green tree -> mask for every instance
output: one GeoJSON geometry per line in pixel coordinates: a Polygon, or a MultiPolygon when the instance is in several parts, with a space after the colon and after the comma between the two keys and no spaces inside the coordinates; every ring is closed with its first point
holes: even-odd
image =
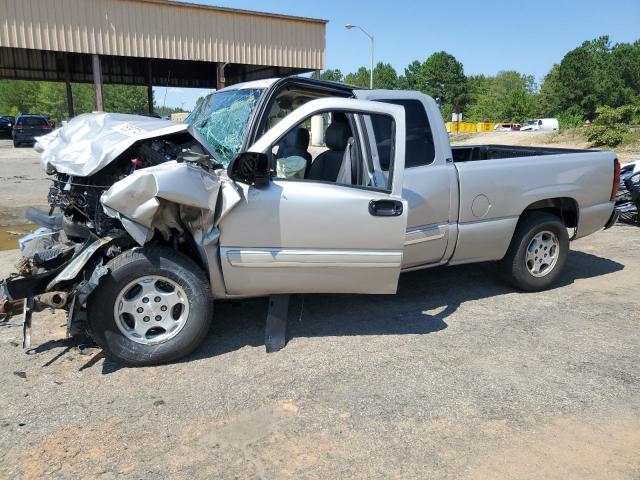
{"type": "MultiPolygon", "coordinates": [[[[374,68],[373,79],[373,89],[393,89],[398,88],[398,78],[397,73],[393,67],[388,63],[379,62],[374,68]]],[[[365,67],[361,67],[354,73],[349,73],[345,78],[345,83],[364,88],[369,88],[370,84],[370,70],[365,67]]]]}
{"type": "Polygon", "coordinates": [[[38,111],[38,94],[40,87],[39,82],[35,82],[22,80],[0,80],[0,113],[5,114],[34,113],[38,111]]]}
{"type": "Polygon", "coordinates": [[[454,56],[446,52],[442,51],[433,54],[425,61],[420,70],[419,83],[423,88],[420,88],[435,99],[439,104],[444,117],[448,118],[456,105],[464,105],[467,93],[467,85],[462,63],[457,60],[454,56]]]}
{"type": "Polygon", "coordinates": [[[468,102],[464,111],[464,118],[473,121],[503,121],[501,100],[495,91],[493,77],[488,77],[484,75],[475,75],[467,78],[468,96],[468,102]]]}
{"type": "Polygon", "coordinates": [[[537,96],[535,82],[533,76],[525,75],[515,71],[501,71],[496,76],[490,77],[482,75],[469,77],[467,82],[468,90],[468,103],[465,109],[465,118],[474,121],[506,121],[521,122],[528,117],[535,116],[537,106],[537,96]]]}
{"type": "Polygon", "coordinates": [[[109,84],[104,86],[104,109],[109,112],[128,113],[140,114],[148,112],[147,89],[143,86],[134,86],[109,84]]]}
{"type": "Polygon", "coordinates": [[[629,103],[640,104],[640,39],[631,44],[622,43],[614,46],[611,51],[611,60],[613,71],[620,79],[620,88],[622,89],[621,98],[629,103]]]}
{"type": "Polygon", "coordinates": [[[83,113],[91,112],[96,109],[95,96],[95,87],[91,84],[82,83],[84,84],[72,84],[74,110],[76,115],[83,113]]]}
{"type": "Polygon", "coordinates": [[[339,82],[343,82],[343,76],[342,72],[338,69],[328,69],[319,74],[318,71],[314,71],[311,76],[311,78],[332,81],[339,82]]]}
{"type": "Polygon", "coordinates": [[[422,68],[422,64],[419,60],[415,60],[404,69],[404,75],[398,78],[397,87],[404,90],[413,90],[424,91],[424,85],[421,80],[422,68]]]}
{"type": "MultiPolygon", "coordinates": [[[[56,82],[24,81],[19,80],[0,80],[0,112],[9,114],[30,113],[39,113],[44,114],[57,121],[68,118],[69,114],[67,107],[66,90],[64,83],[56,82]]],[[[107,111],[127,113],[143,113],[147,111],[147,96],[146,87],[123,85],[104,85],[104,93],[105,107],[107,111]]],[[[95,92],[93,84],[72,84],[74,112],[77,115],[95,110],[95,92]]]]}
{"type": "Polygon", "coordinates": [[[345,83],[347,84],[364,88],[368,88],[370,83],[370,70],[365,67],[361,67],[354,73],[350,73],[346,75],[345,79],[345,83]]]}
{"type": "Polygon", "coordinates": [[[567,53],[558,65],[554,67],[546,77],[541,89],[541,103],[548,115],[556,115],[562,112],[573,115],[580,114],[589,119],[594,119],[598,106],[607,106],[616,107],[628,104],[638,103],[640,95],[640,41],[630,44],[619,44],[612,46],[607,35],[588,41],[567,53]]]}
{"type": "Polygon", "coordinates": [[[632,105],[625,105],[625,106],[614,108],[607,106],[602,106],[598,107],[596,112],[597,116],[591,126],[586,133],[588,140],[592,142],[593,146],[603,146],[614,147],[620,144],[630,132],[629,124],[636,121],[640,118],[640,106],[632,105]]]}
{"type": "MultiPolygon", "coordinates": [[[[544,78],[540,91],[540,107],[542,115],[549,117],[557,115],[560,111],[560,106],[564,101],[563,97],[565,88],[560,79],[560,68],[559,64],[555,64],[544,78]]],[[[582,117],[582,112],[578,114],[582,117]]],[[[579,112],[572,112],[575,114],[579,112]]]]}
{"type": "Polygon", "coordinates": [[[397,74],[395,70],[389,63],[384,63],[380,62],[374,67],[373,84],[374,89],[393,89],[397,88],[398,82],[398,78],[397,74]]]}
{"type": "Polygon", "coordinates": [[[67,107],[65,85],[61,83],[46,82],[42,82],[37,93],[37,98],[38,112],[46,115],[54,119],[59,120],[68,116],[67,107]]]}

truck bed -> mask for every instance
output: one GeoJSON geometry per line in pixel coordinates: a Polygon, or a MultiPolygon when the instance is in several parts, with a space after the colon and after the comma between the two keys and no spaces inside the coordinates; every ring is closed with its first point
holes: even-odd
{"type": "Polygon", "coordinates": [[[546,147],[511,146],[507,145],[472,145],[468,146],[452,146],[453,162],[463,162],[521,157],[525,157],[564,154],[585,152],[584,150],[546,147]]]}

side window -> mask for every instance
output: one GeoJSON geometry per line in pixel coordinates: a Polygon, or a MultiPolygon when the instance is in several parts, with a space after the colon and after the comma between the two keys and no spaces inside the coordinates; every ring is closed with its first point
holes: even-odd
{"type": "Polygon", "coordinates": [[[330,95],[329,93],[311,90],[306,90],[298,88],[286,88],[279,92],[270,102],[268,107],[268,112],[261,128],[261,134],[263,134],[278,123],[290,113],[297,108],[314,99],[325,97],[330,95]]]}
{"type": "MultiPolygon", "coordinates": [[[[430,124],[425,110],[423,105],[419,100],[405,99],[380,100],[381,102],[401,105],[405,109],[406,125],[405,168],[409,168],[431,164],[435,158],[435,148],[430,124]]],[[[389,169],[390,156],[388,146],[387,148],[388,139],[384,137],[383,132],[387,131],[387,125],[379,124],[374,121],[373,128],[380,155],[380,164],[382,169],[386,171],[389,169]]],[[[382,121],[390,121],[383,117],[382,121]]]]}
{"type": "Polygon", "coordinates": [[[395,125],[392,118],[377,114],[369,115],[339,111],[329,111],[309,117],[291,129],[271,147],[272,163],[275,167],[275,178],[279,179],[329,182],[338,184],[379,189],[384,191],[389,190],[390,181],[383,184],[374,181],[371,157],[375,154],[380,155],[380,146],[369,145],[366,139],[360,136],[358,126],[365,119],[375,125],[381,137],[386,139],[383,147],[389,159],[393,157],[393,142],[395,125]],[[377,148],[377,153],[371,150],[377,148]]]}

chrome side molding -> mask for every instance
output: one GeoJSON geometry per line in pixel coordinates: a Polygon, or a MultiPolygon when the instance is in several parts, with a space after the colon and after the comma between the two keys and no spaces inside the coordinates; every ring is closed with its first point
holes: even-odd
{"type": "Polygon", "coordinates": [[[350,268],[358,267],[398,268],[401,264],[402,258],[402,251],[386,250],[346,250],[324,249],[293,249],[227,248],[222,247],[222,254],[228,261],[231,266],[236,267],[270,268],[287,267],[346,267],[350,268]]]}
{"type": "Polygon", "coordinates": [[[445,229],[438,225],[431,225],[427,226],[422,226],[407,230],[404,245],[412,245],[439,239],[443,238],[445,234],[445,229]]]}

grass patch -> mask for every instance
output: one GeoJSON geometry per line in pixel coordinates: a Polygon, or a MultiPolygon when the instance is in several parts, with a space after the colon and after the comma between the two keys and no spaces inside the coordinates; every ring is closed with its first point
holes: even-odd
{"type": "Polygon", "coordinates": [[[561,143],[565,143],[578,142],[585,141],[585,135],[584,128],[580,127],[574,128],[568,128],[553,132],[545,136],[543,143],[548,144],[561,143]]]}
{"type": "Polygon", "coordinates": [[[632,127],[629,132],[624,135],[619,145],[623,147],[630,146],[636,146],[640,148],[640,127],[632,127]]]}

